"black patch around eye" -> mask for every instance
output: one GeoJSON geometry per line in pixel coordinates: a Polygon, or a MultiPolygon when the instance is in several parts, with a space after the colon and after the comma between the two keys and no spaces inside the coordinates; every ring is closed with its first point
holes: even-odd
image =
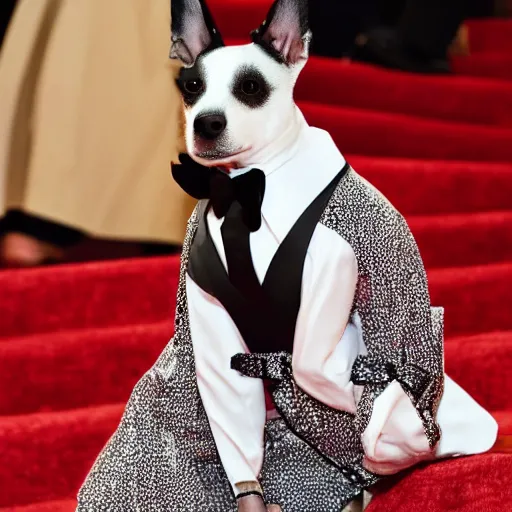
{"type": "Polygon", "coordinates": [[[258,108],[264,105],[268,100],[273,89],[271,85],[267,82],[261,72],[256,67],[243,67],[236,73],[232,88],[232,92],[236,99],[245,105],[251,108],[258,108]]]}
{"type": "Polygon", "coordinates": [[[203,74],[199,63],[196,63],[192,68],[182,68],[176,81],[178,87],[183,97],[184,101],[187,106],[191,106],[195,104],[204,93],[206,88],[205,82],[203,78],[203,74]]]}

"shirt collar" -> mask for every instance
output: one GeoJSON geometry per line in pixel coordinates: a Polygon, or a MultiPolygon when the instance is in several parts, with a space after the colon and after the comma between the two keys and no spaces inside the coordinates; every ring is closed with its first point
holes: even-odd
{"type": "Polygon", "coordinates": [[[328,132],[305,125],[295,143],[287,152],[262,167],[267,177],[265,195],[262,207],[262,216],[277,238],[282,241],[304,211],[344,167],[345,161],[328,132]]]}

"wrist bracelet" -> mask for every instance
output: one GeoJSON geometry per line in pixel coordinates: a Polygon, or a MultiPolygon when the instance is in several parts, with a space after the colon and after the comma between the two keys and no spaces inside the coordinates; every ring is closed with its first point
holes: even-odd
{"type": "Polygon", "coordinates": [[[248,495],[258,495],[263,498],[263,490],[259,482],[255,481],[246,481],[242,482],[238,482],[235,486],[237,492],[236,499],[238,499],[248,495]]]}
{"type": "Polygon", "coordinates": [[[239,493],[236,497],[237,500],[250,495],[255,495],[261,497],[263,500],[263,495],[261,492],[257,491],[246,491],[248,492],[239,493]]]}

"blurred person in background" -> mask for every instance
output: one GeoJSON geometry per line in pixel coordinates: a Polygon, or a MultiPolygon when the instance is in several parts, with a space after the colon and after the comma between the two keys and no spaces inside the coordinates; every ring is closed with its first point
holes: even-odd
{"type": "Polygon", "coordinates": [[[403,4],[403,9],[399,10],[396,22],[389,25],[379,25],[363,34],[357,37],[352,54],[352,59],[410,72],[429,73],[449,73],[451,70],[448,58],[448,49],[454,40],[467,14],[467,0],[406,0],[403,4]]]}
{"type": "Polygon", "coordinates": [[[312,54],[329,57],[340,57],[347,56],[355,60],[410,72],[429,73],[450,73],[448,52],[454,42],[459,53],[467,53],[467,43],[465,31],[461,29],[463,21],[470,16],[490,16],[494,9],[494,0],[346,0],[342,2],[335,0],[315,0],[310,3],[310,23],[313,33],[312,54]]]}
{"type": "Polygon", "coordinates": [[[110,239],[163,244],[181,244],[186,222],[193,204],[170,177],[169,162],[177,156],[180,137],[181,102],[174,80],[178,68],[168,58],[170,43],[170,0],[18,0],[0,51],[0,206],[1,228],[0,259],[10,265],[30,266],[64,259],[68,249],[88,235],[110,239]]]}

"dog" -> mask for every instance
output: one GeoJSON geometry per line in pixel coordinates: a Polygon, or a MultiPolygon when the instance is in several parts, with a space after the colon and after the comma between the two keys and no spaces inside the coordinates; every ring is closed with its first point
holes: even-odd
{"type": "Polygon", "coordinates": [[[173,45],[170,57],[180,59],[185,65],[177,82],[184,99],[186,123],[186,141],[188,153],[199,163],[210,167],[241,168],[267,161],[280,153],[296,140],[299,127],[300,116],[293,100],[293,90],[299,75],[307,61],[311,35],[305,23],[307,3],[289,2],[279,16],[289,16],[290,24],[286,33],[279,25],[273,24],[265,31],[258,44],[234,47],[223,47],[221,51],[207,51],[209,45],[223,44],[217,31],[211,34],[197,7],[193,10],[188,2],[174,2],[173,7],[173,45]],[[264,130],[254,131],[255,126],[265,126],[264,130]]]}
{"type": "Polygon", "coordinates": [[[307,61],[312,36],[308,28],[306,0],[276,0],[248,45],[226,47],[204,0],[172,0],[172,44],[170,56],[183,64],[176,82],[183,96],[187,153],[172,168],[173,176],[186,192],[200,200],[189,222],[183,251],[174,336],[156,363],[136,386],[118,430],[97,460],[79,494],[78,512],[108,510],[171,510],[219,512],[233,511],[334,512],[350,506],[380,479],[421,462],[458,454],[480,453],[489,449],[496,438],[496,422],[443,372],[443,310],[431,306],[424,264],[406,222],[385,197],[351,168],[327,132],[309,126],[293,99],[294,86],[307,61]]]}

